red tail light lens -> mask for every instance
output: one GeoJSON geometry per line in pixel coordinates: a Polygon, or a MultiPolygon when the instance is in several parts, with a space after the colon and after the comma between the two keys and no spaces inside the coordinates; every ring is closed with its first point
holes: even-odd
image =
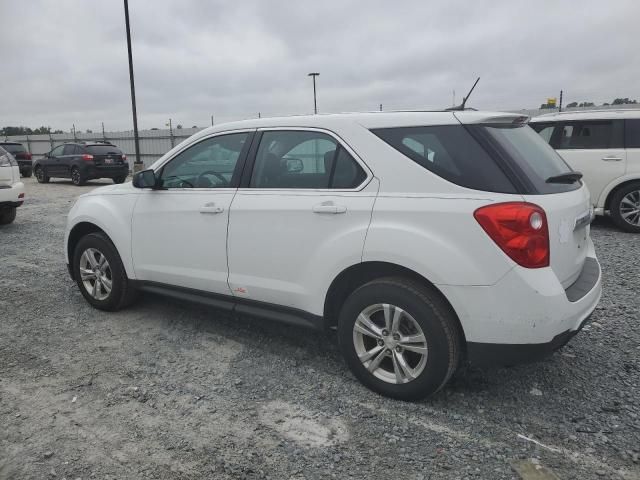
{"type": "Polygon", "coordinates": [[[93,161],[94,159],[93,155],[87,154],[83,154],[81,158],[82,158],[83,161],[93,161]]]}
{"type": "Polygon", "coordinates": [[[127,156],[124,154],[122,154],[121,157],[122,160],[125,161],[127,160],[127,156]]]}
{"type": "Polygon", "coordinates": [[[550,256],[548,225],[544,209],[534,204],[522,202],[508,202],[482,207],[474,212],[474,217],[489,236],[510,258],[520,265],[527,268],[540,268],[549,266],[550,256]]]}
{"type": "Polygon", "coordinates": [[[25,154],[26,160],[32,160],[32,154],[27,152],[25,154]]]}

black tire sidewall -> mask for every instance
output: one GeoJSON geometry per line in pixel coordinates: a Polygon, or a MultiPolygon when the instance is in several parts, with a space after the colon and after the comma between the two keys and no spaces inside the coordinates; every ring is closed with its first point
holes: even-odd
{"type": "Polygon", "coordinates": [[[452,368],[451,361],[457,363],[457,358],[451,358],[450,347],[450,336],[453,328],[448,333],[441,322],[451,322],[450,313],[438,306],[434,295],[424,290],[417,290],[411,285],[390,281],[375,281],[361,287],[351,294],[344,304],[340,314],[338,328],[338,337],[342,354],[350,369],[359,380],[370,389],[383,395],[402,400],[419,400],[439,390],[448,379],[452,368]],[[353,343],[353,327],[357,317],[366,307],[377,303],[389,303],[401,308],[407,312],[418,322],[427,340],[428,352],[427,363],[422,373],[414,380],[408,383],[398,385],[385,382],[377,378],[367,371],[358,358],[353,343]]]}
{"type": "Polygon", "coordinates": [[[616,225],[623,230],[632,233],[640,233],[640,226],[634,226],[630,224],[621,216],[620,209],[620,204],[623,198],[632,191],[640,191],[640,183],[632,183],[618,190],[613,197],[610,206],[610,213],[613,220],[616,225]]]}
{"type": "Polygon", "coordinates": [[[45,175],[43,168],[38,166],[35,170],[36,178],[39,184],[40,183],[48,183],[49,179],[50,178],[45,175]],[[40,173],[41,175],[38,174],[40,173]]]}
{"type": "Polygon", "coordinates": [[[109,311],[117,310],[120,306],[126,292],[128,279],[119,255],[115,247],[109,239],[104,234],[98,233],[94,233],[84,236],[78,243],[74,251],[72,268],[76,282],[86,301],[96,308],[109,311]],[[106,257],[111,269],[112,275],[112,289],[110,295],[104,300],[98,300],[92,297],[86,289],[81,279],[79,268],[80,268],[80,258],[83,252],[89,248],[94,248],[101,252],[106,257]]]}
{"type": "Polygon", "coordinates": [[[17,207],[12,207],[10,208],[1,210],[0,213],[0,225],[7,225],[13,223],[16,217],[17,213],[17,207]]]}

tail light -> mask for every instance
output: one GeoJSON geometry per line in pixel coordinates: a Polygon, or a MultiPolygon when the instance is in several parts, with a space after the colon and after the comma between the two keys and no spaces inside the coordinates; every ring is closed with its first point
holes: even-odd
{"type": "Polygon", "coordinates": [[[510,258],[520,265],[527,268],[540,268],[549,266],[550,258],[550,250],[547,218],[543,209],[535,204],[520,202],[509,202],[486,206],[478,209],[474,212],[474,217],[489,236],[510,258]]]}
{"type": "Polygon", "coordinates": [[[83,161],[93,161],[94,159],[93,155],[89,154],[83,154],[81,158],[82,158],[83,161]]]}
{"type": "Polygon", "coordinates": [[[127,156],[124,154],[122,154],[121,157],[122,161],[126,161],[127,160],[127,156]]]}
{"type": "Polygon", "coordinates": [[[25,159],[28,160],[32,160],[32,154],[28,152],[26,152],[25,155],[25,159]]]}

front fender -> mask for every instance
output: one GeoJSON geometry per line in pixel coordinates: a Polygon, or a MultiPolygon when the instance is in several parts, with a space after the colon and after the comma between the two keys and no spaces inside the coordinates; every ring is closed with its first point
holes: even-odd
{"type": "Polygon", "coordinates": [[[65,235],[65,257],[68,264],[70,260],[68,253],[68,243],[70,234],[76,226],[84,222],[92,224],[104,231],[114,244],[120,256],[126,272],[129,278],[135,279],[131,250],[131,222],[133,210],[138,196],[130,193],[129,195],[89,195],[80,197],[69,213],[67,223],[67,227],[65,235]]]}

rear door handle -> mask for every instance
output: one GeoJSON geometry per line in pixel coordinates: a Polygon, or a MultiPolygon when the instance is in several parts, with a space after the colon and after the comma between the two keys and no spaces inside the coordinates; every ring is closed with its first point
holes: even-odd
{"type": "Polygon", "coordinates": [[[315,205],[312,209],[314,213],[325,214],[339,214],[346,213],[347,209],[346,206],[337,205],[330,203],[332,204],[323,204],[315,205]]]}
{"type": "Polygon", "coordinates": [[[225,208],[218,206],[216,206],[215,203],[211,202],[212,203],[208,203],[201,207],[200,212],[200,213],[207,214],[218,214],[223,212],[225,208]]]}
{"type": "Polygon", "coordinates": [[[622,161],[622,158],[620,157],[612,156],[602,157],[603,162],[604,161],[622,161]]]}

